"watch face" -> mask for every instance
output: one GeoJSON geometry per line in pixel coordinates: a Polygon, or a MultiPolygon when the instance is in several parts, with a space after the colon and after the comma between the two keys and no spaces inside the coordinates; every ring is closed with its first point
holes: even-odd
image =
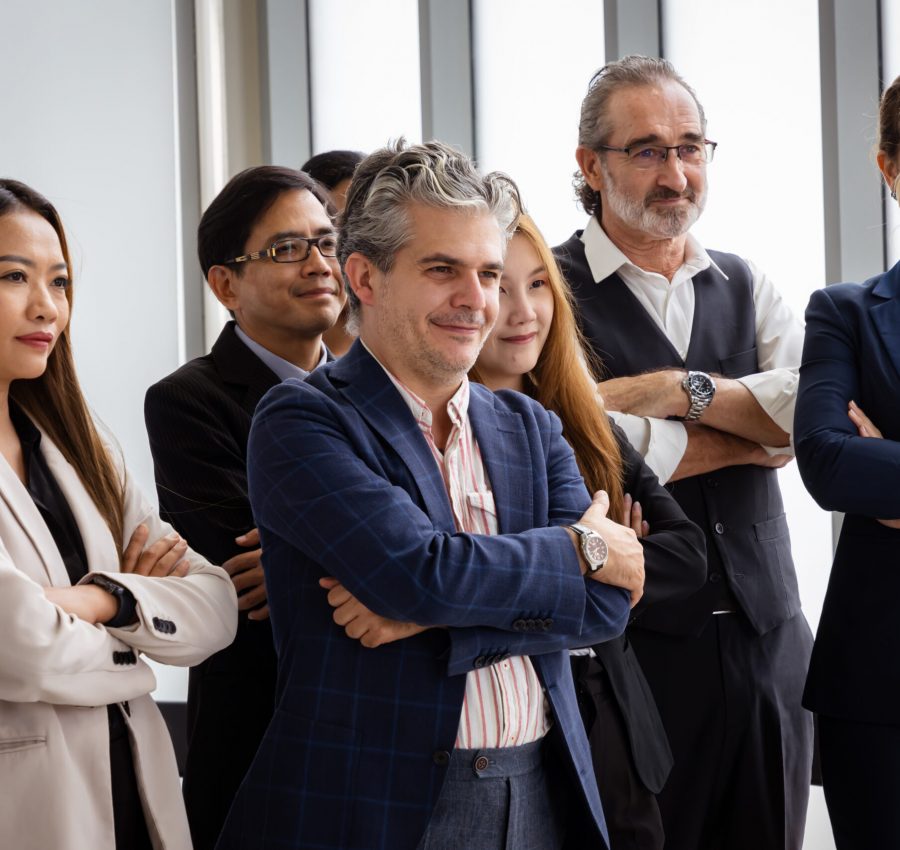
{"type": "Polygon", "coordinates": [[[688,380],[690,391],[692,395],[701,399],[711,398],[714,393],[714,385],[710,377],[703,373],[694,372],[690,374],[688,380]]]}
{"type": "Polygon", "coordinates": [[[608,547],[605,541],[595,532],[584,537],[582,546],[585,557],[591,567],[596,569],[604,564],[608,556],[608,547]]]}

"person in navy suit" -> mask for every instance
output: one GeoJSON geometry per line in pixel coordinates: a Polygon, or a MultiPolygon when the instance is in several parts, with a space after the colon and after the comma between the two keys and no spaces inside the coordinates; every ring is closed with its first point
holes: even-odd
{"type": "Polygon", "coordinates": [[[259,529],[278,666],[276,712],[233,804],[218,845],[221,850],[284,847],[349,848],[538,848],[607,846],[604,819],[566,651],[620,635],[643,588],[643,550],[634,531],[607,518],[608,498],[602,490],[590,498],[557,417],[517,392],[492,393],[466,378],[496,317],[505,248],[519,211],[517,189],[503,174],[478,175],[468,157],[438,142],[409,147],[401,142],[370,155],[357,169],[341,224],[338,249],[359,339],[344,357],[317,370],[304,382],[289,380],[267,392],[256,412],[249,441],[249,491],[259,529]]]}
{"type": "MultiPolygon", "coordinates": [[[[818,714],[824,791],[838,850],[900,847],[900,618],[900,370],[900,264],[862,284],[841,283],[814,292],[808,306],[795,426],[796,457],[805,486],[823,509],[845,512],[804,692],[804,705],[818,714]]],[[[881,100],[878,164],[894,199],[900,182],[900,77],[885,92],[881,100]]]]}

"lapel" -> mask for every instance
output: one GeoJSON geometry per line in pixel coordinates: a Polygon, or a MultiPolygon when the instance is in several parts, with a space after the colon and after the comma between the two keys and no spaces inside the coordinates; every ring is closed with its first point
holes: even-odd
{"type": "Polygon", "coordinates": [[[893,364],[896,371],[900,374],[900,263],[882,276],[879,282],[872,290],[874,295],[885,300],[870,307],[870,315],[893,364]]]}
{"type": "MultiPolygon", "coordinates": [[[[65,565],[50,531],[27,490],[4,457],[0,459],[0,496],[41,558],[40,566],[35,568],[28,564],[16,564],[17,568],[39,584],[63,587],[71,584],[65,565]]],[[[80,514],[75,510],[76,503],[83,502],[87,497],[75,471],[65,460],[46,434],[41,431],[41,451],[51,471],[65,494],[85,541],[85,551],[91,564],[91,551],[88,547],[88,535],[82,523],[80,514]],[[69,477],[74,478],[81,495],[73,494],[71,486],[63,486],[60,465],[65,465],[69,477]]]]}
{"type": "Polygon", "coordinates": [[[265,393],[279,382],[277,375],[267,366],[240,340],[235,331],[235,322],[231,321],[226,324],[212,348],[211,356],[223,383],[237,389],[236,397],[245,411],[252,415],[257,405],[265,393]]]}
{"type": "Polygon", "coordinates": [[[336,388],[352,405],[367,423],[400,458],[408,470],[419,491],[426,510],[437,529],[454,534],[456,529],[449,500],[441,474],[424,437],[410,410],[381,366],[357,340],[346,354],[330,367],[328,378],[336,388]]]}
{"type": "Polygon", "coordinates": [[[523,475],[523,461],[530,459],[530,448],[520,415],[509,411],[498,410],[496,398],[487,390],[473,383],[470,387],[469,417],[485,466],[493,495],[500,533],[515,533],[531,527],[515,519],[532,518],[534,514],[533,495],[533,477],[523,475]]]}

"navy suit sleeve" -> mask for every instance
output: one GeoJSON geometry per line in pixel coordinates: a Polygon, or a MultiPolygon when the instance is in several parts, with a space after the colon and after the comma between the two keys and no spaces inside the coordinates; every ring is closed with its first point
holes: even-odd
{"type": "MultiPolygon", "coordinates": [[[[486,656],[539,655],[601,643],[616,637],[624,631],[630,611],[630,595],[627,591],[589,579],[582,578],[586,600],[585,614],[581,628],[576,632],[565,632],[555,621],[545,629],[542,624],[548,617],[540,610],[525,612],[531,616],[519,617],[520,627],[534,631],[516,631],[489,629],[450,629],[451,643],[447,669],[450,675],[466,672],[476,666],[475,661],[486,656]]],[[[547,455],[550,521],[552,525],[565,526],[577,521],[588,507],[590,500],[571,448],[562,436],[561,425],[557,416],[550,412],[549,417],[551,424],[547,455]]],[[[575,555],[576,570],[580,573],[575,555]]]]}
{"type": "MultiPolygon", "coordinates": [[[[900,489],[895,485],[900,478],[900,443],[887,439],[861,438],[847,414],[849,400],[855,400],[865,409],[864,399],[860,397],[860,371],[868,365],[859,361],[861,341],[851,319],[860,312],[859,300],[847,295],[861,288],[841,285],[833,289],[842,302],[840,309],[829,289],[820,289],[813,293],[806,312],[806,329],[795,418],[794,438],[798,466],[805,485],[821,508],[872,517],[893,519],[900,517],[900,489]]],[[[884,392],[898,392],[898,387],[884,386],[884,392]]]]}
{"type": "MultiPolygon", "coordinates": [[[[520,533],[491,536],[446,532],[436,529],[430,517],[412,499],[406,489],[390,480],[383,451],[377,453],[373,435],[335,402],[311,385],[287,382],[269,392],[257,410],[251,432],[249,451],[250,494],[265,546],[265,533],[273,533],[340,580],[366,607],[392,619],[452,627],[488,626],[510,630],[526,610],[544,611],[562,634],[581,634],[587,616],[594,616],[569,536],[560,528],[539,528],[520,533]]],[[[603,593],[607,629],[621,632],[628,606],[619,590],[603,593]]]]}

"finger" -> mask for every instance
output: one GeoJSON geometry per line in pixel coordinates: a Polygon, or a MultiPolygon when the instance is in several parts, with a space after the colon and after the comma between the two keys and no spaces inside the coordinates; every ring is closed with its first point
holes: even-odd
{"type": "Polygon", "coordinates": [[[123,553],[121,567],[122,573],[129,573],[134,571],[149,534],[149,527],[145,524],[141,522],[135,529],[123,553]]]}
{"type": "Polygon", "coordinates": [[[370,625],[366,617],[355,617],[345,624],[345,633],[350,637],[356,640],[360,639],[368,630],[370,625]]]}
{"type": "Polygon", "coordinates": [[[156,561],[148,575],[156,577],[166,577],[184,556],[188,548],[187,542],[183,540],[179,540],[172,548],[156,561]]]}
{"type": "Polygon", "coordinates": [[[238,610],[244,610],[253,609],[266,600],[266,590],[264,585],[260,585],[238,596],[238,610]]]}
{"type": "Polygon", "coordinates": [[[243,572],[259,567],[262,550],[258,549],[251,552],[236,555],[226,561],[222,566],[229,575],[233,577],[243,572]]]}
{"type": "Polygon", "coordinates": [[[631,512],[631,521],[630,526],[639,538],[641,536],[642,524],[642,509],[639,502],[634,502],[631,512]]]}
{"type": "Polygon", "coordinates": [[[189,573],[190,567],[190,563],[186,559],[182,559],[173,569],[170,574],[170,576],[184,577],[189,573]]]}
{"type": "Polygon", "coordinates": [[[254,569],[245,571],[237,575],[232,577],[232,583],[236,591],[240,593],[257,587],[264,584],[264,576],[262,568],[258,566],[254,569]]]}
{"type": "Polygon", "coordinates": [[[333,577],[324,577],[319,579],[319,585],[324,588],[329,590],[341,584],[339,580],[333,577]]]}
{"type": "Polygon", "coordinates": [[[650,528],[649,524],[646,520],[642,520],[641,527],[641,537],[647,537],[650,532],[650,528]]]}
{"type": "Polygon", "coordinates": [[[622,518],[620,522],[621,524],[626,526],[630,525],[633,500],[630,494],[625,493],[623,497],[623,509],[622,518]]]}
{"type": "Polygon", "coordinates": [[[641,598],[643,594],[643,589],[631,590],[631,600],[630,607],[634,608],[641,598]]]}
{"type": "Polygon", "coordinates": [[[150,575],[159,559],[174,548],[182,539],[175,531],[156,541],[145,549],[142,552],[133,571],[138,574],[145,575],[150,575]]]}
{"type": "Polygon", "coordinates": [[[257,546],[259,545],[260,540],[258,528],[254,528],[246,533],[235,538],[235,542],[239,545],[244,547],[257,546]]]}
{"type": "Polygon", "coordinates": [[[327,596],[327,600],[332,607],[337,607],[347,603],[350,600],[354,598],[351,593],[342,585],[338,585],[328,592],[327,596]]]}
{"type": "Polygon", "coordinates": [[[248,615],[248,620],[261,621],[269,618],[269,605],[265,605],[260,608],[252,611],[248,615]]]}
{"type": "Polygon", "coordinates": [[[333,615],[334,621],[340,625],[345,626],[353,620],[357,618],[364,613],[368,613],[367,609],[360,605],[354,598],[348,602],[335,608],[333,615]]]}

